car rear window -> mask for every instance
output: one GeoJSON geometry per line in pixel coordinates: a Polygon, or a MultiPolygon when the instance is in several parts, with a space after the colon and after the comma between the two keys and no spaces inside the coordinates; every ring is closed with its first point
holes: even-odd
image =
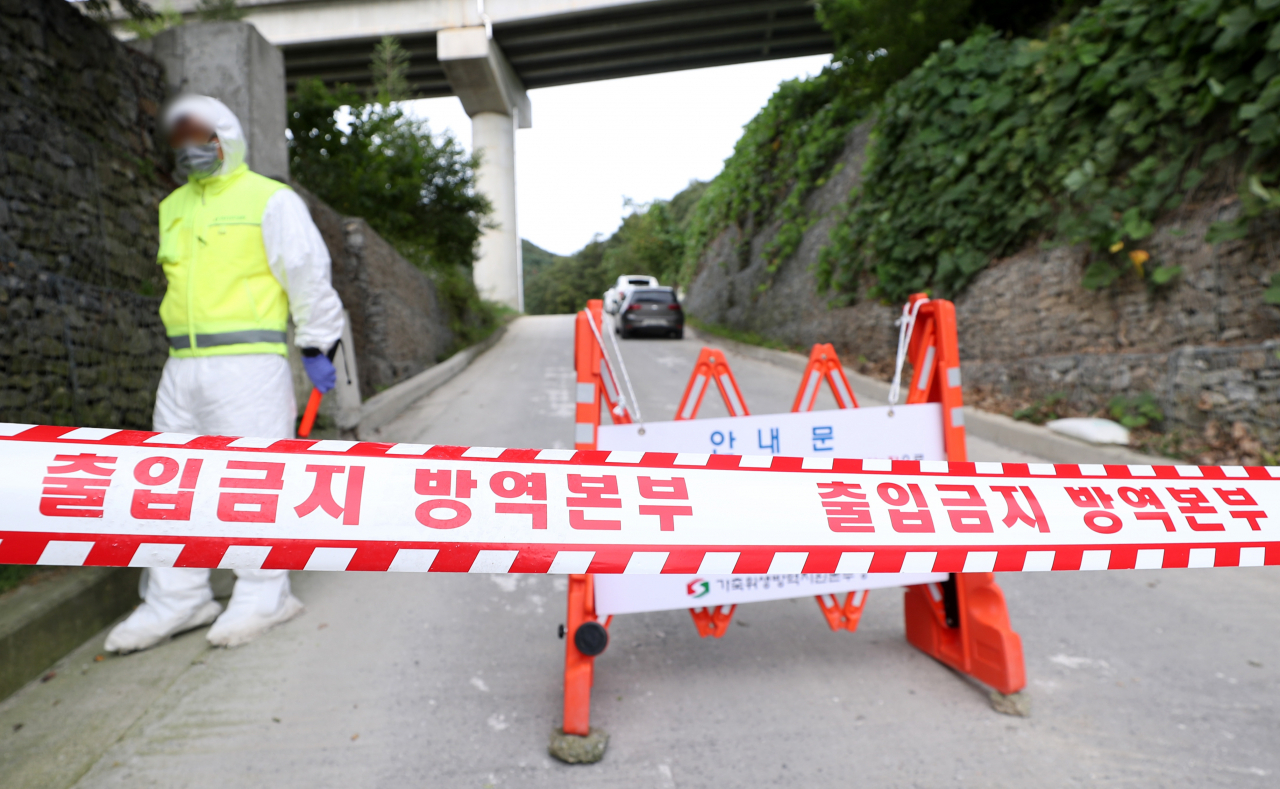
{"type": "Polygon", "coordinates": [[[650,284],[650,280],[646,278],[647,279],[633,279],[628,281],[628,284],[634,285],[645,286],[650,284]]]}
{"type": "Polygon", "coordinates": [[[677,303],[673,292],[667,291],[640,291],[633,294],[632,303],[665,304],[672,304],[677,303]]]}

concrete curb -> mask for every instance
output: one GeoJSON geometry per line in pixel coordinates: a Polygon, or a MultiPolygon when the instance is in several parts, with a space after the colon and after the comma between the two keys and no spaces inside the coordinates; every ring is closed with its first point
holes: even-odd
{"type": "Polygon", "coordinates": [[[138,604],[139,569],[87,567],[72,569],[58,577],[13,590],[5,598],[0,608],[0,700],[7,697],[138,604]]]}
{"type": "MultiPolygon", "coordinates": [[[[1092,444],[1055,433],[1043,427],[1013,419],[1005,415],[987,412],[966,405],[965,410],[965,424],[967,432],[976,437],[1053,462],[1072,463],[1155,465],[1173,465],[1180,462],[1172,459],[1144,454],[1125,447],[1092,444]]],[[[751,345],[702,332],[694,334],[698,339],[714,344],[739,355],[803,373],[809,359],[805,355],[751,345]]],[[[886,403],[888,399],[889,384],[845,368],[846,375],[858,398],[886,403]]]]}
{"type": "Polygon", "coordinates": [[[478,356],[496,344],[506,331],[506,324],[500,326],[486,339],[455,354],[448,359],[370,398],[362,404],[356,431],[359,440],[376,440],[378,430],[408,409],[413,403],[432,392],[458,375],[478,356]]]}

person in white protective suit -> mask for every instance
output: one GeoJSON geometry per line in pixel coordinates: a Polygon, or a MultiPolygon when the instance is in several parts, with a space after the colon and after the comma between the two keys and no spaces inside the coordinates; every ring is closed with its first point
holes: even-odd
{"type": "MultiPolygon", "coordinates": [[[[160,204],[160,244],[158,258],[169,283],[160,309],[171,353],[163,370],[153,416],[154,430],[173,433],[293,438],[297,409],[287,355],[286,326],[291,313],[307,374],[316,387],[325,393],[337,383],[331,358],[343,331],[343,307],[331,283],[330,256],[303,200],[288,186],[250,171],[245,163],[247,145],[239,120],[222,102],[206,96],[186,95],[167,108],[164,118],[179,175],[188,180],[160,204]]],[[[142,590],[143,603],[108,635],[106,649],[122,653],[146,649],[178,633],[212,623],[207,638],[213,645],[234,647],[297,615],[304,606],[291,592],[287,570],[236,570],[237,581],[226,611],[213,599],[208,569],[154,568],[148,571],[142,590]]]]}

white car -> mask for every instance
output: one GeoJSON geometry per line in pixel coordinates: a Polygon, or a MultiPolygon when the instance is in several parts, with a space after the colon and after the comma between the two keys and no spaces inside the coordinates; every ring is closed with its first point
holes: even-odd
{"type": "Polygon", "coordinates": [[[619,277],[614,287],[605,292],[603,300],[603,309],[610,314],[617,314],[628,292],[632,289],[638,287],[659,287],[659,282],[657,278],[643,275],[625,275],[619,277]]]}

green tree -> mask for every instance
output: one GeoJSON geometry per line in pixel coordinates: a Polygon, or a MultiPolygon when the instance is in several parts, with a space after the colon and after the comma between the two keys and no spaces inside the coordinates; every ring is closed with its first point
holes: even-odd
{"type": "MultiPolygon", "coordinates": [[[[119,7],[127,17],[136,20],[148,19],[157,15],[153,8],[144,0],[117,0],[119,7]]],[[[111,18],[114,12],[112,0],[84,0],[83,6],[85,11],[95,18],[102,20],[111,18]]]]}
{"type": "Polygon", "coordinates": [[[396,105],[361,105],[359,94],[349,88],[327,89],[319,80],[301,81],[290,104],[291,168],[296,178],[337,210],[348,215],[365,217],[378,232],[423,266],[471,266],[490,203],[475,190],[476,158],[470,157],[450,135],[433,136],[426,122],[410,118],[396,105]]]}
{"type": "Polygon", "coordinates": [[[470,341],[493,326],[495,315],[481,304],[471,279],[471,269],[490,204],[475,188],[476,158],[469,156],[450,135],[433,136],[427,123],[410,117],[394,104],[364,104],[361,95],[348,85],[330,89],[318,80],[301,81],[289,106],[290,162],[293,177],[342,214],[363,217],[408,260],[434,277],[451,313],[451,322],[461,341],[470,341]]]}
{"type": "Polygon", "coordinates": [[[558,257],[525,283],[525,309],[529,314],[556,314],[573,313],[583,308],[588,299],[601,298],[604,291],[612,284],[604,267],[604,255],[607,242],[598,237],[572,256],[558,257]]]}
{"type": "Polygon", "coordinates": [[[132,16],[122,21],[122,25],[125,29],[133,33],[138,39],[147,40],[166,30],[184,24],[184,19],[181,14],[167,4],[160,11],[143,16],[132,16]]]}
{"type": "Polygon", "coordinates": [[[195,8],[195,12],[201,21],[209,22],[224,21],[239,21],[246,16],[247,10],[239,6],[236,0],[199,0],[195,8]]]}
{"type": "Polygon", "coordinates": [[[892,84],[909,73],[937,48],[938,42],[965,34],[972,0],[826,0],[817,7],[818,20],[832,33],[835,43],[834,63],[839,64],[839,71],[846,88],[871,98],[877,98],[892,84]]]}
{"type": "Polygon", "coordinates": [[[1030,3],[1025,0],[823,0],[817,7],[818,20],[832,33],[835,43],[834,62],[838,63],[848,87],[871,98],[878,98],[892,85],[915,69],[946,40],[961,40],[983,25],[1010,36],[1040,35],[1046,32],[1050,23],[1071,14],[1097,0],[1044,0],[1030,3]]]}
{"type": "Polygon", "coordinates": [[[411,57],[395,36],[384,36],[375,47],[371,64],[373,87],[373,99],[377,104],[387,105],[393,102],[405,100],[411,97],[410,88],[407,77],[411,57]]]}
{"type": "Polygon", "coordinates": [[[522,239],[522,262],[523,278],[526,285],[555,262],[563,257],[537,246],[527,239],[522,239]]]}

